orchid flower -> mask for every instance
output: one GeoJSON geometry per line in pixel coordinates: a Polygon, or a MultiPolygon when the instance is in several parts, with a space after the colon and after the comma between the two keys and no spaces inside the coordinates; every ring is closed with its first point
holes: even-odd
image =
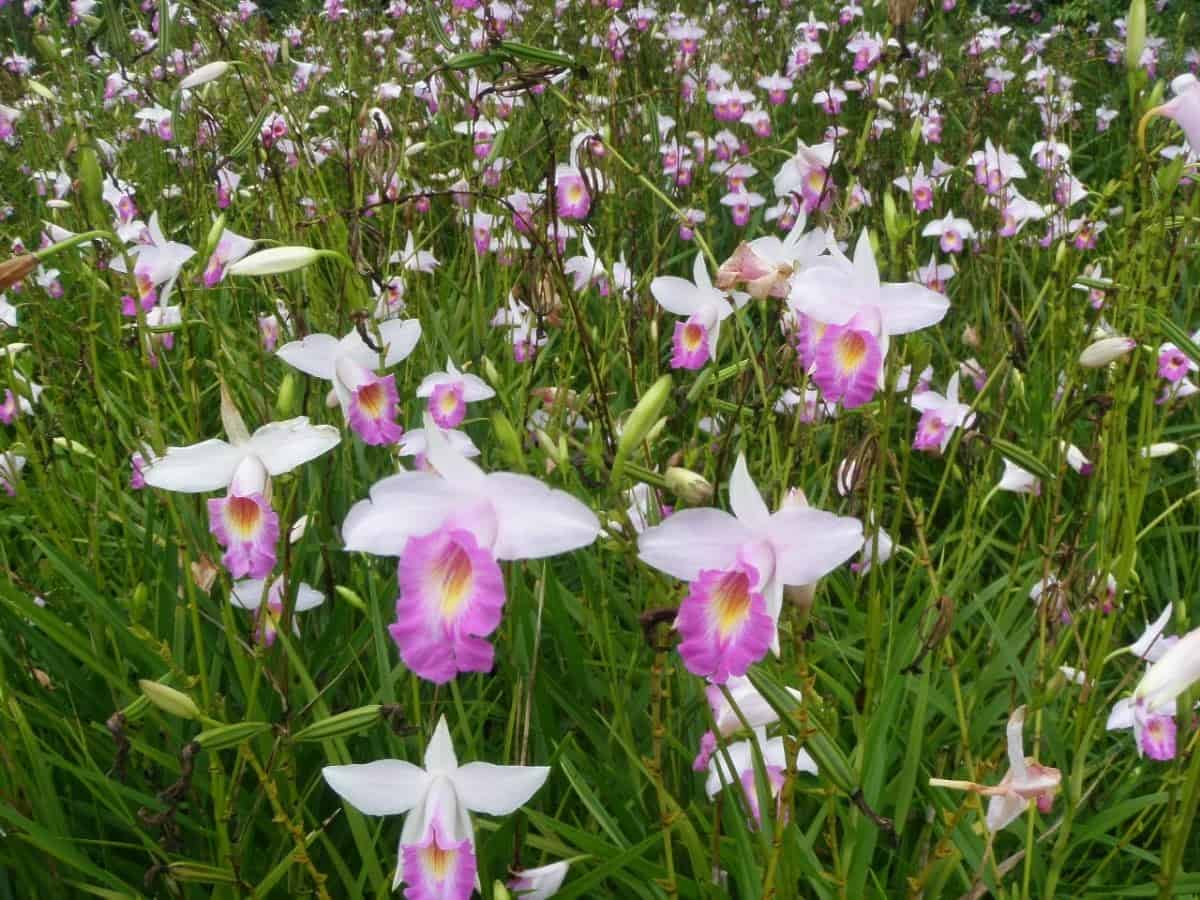
{"type": "Polygon", "coordinates": [[[1136,657],[1149,663],[1155,663],[1180,639],[1176,636],[1164,636],[1163,633],[1170,621],[1173,611],[1173,603],[1168,603],[1158,618],[1152,623],[1147,624],[1143,632],[1136,641],[1124,649],[1136,657]]]}
{"type": "Polygon", "coordinates": [[[693,282],[674,276],[658,276],[650,284],[651,292],[660,305],[670,313],[686,317],[686,321],[676,324],[673,339],[674,351],[671,362],[673,367],[694,370],[699,369],[716,356],[721,322],[733,313],[736,305],[740,307],[746,301],[746,295],[733,295],[734,304],[730,303],[726,292],[713,286],[703,254],[696,254],[693,269],[693,282]]]}
{"type": "Polygon", "coordinates": [[[1022,467],[1008,459],[1002,457],[1004,467],[1000,481],[996,484],[996,489],[1018,493],[1026,493],[1036,495],[1041,495],[1041,483],[1039,478],[1022,467]]]}
{"type": "Polygon", "coordinates": [[[794,273],[818,262],[832,239],[828,231],[820,229],[805,233],[806,218],[802,211],[784,239],[771,235],[740,243],[732,256],[721,265],[717,273],[716,286],[723,291],[744,283],[750,296],[756,299],[771,297],[784,300],[791,290],[790,281],[794,273]]]}
{"type": "Polygon", "coordinates": [[[246,256],[254,246],[254,241],[226,229],[222,231],[216,247],[213,252],[205,268],[203,278],[205,286],[211,288],[224,279],[226,267],[246,256]]]}
{"type": "Polygon", "coordinates": [[[443,429],[454,429],[465,419],[468,403],[483,401],[495,397],[495,391],[482,379],[475,375],[462,372],[448,358],[445,372],[433,372],[423,379],[416,392],[417,397],[428,399],[428,411],[434,422],[443,429]]]}
{"type": "Polygon", "coordinates": [[[935,236],[940,238],[939,245],[943,252],[955,254],[962,252],[966,241],[972,239],[976,236],[976,232],[972,224],[967,219],[956,218],[952,212],[941,219],[928,223],[922,231],[922,236],[935,236]]]}
{"type": "Polygon", "coordinates": [[[410,231],[407,236],[404,250],[394,252],[389,258],[389,262],[401,264],[405,270],[427,273],[433,272],[440,264],[431,252],[416,249],[413,235],[410,231]]]}
{"type": "Polygon", "coordinates": [[[599,521],[583,503],[562,491],[550,489],[533,477],[503,472],[486,473],[455,450],[429,417],[425,418],[426,457],[439,474],[424,471],[404,472],[378,482],[370,491],[370,498],[354,504],[341,529],[347,550],[399,557],[397,621],[389,630],[406,665],[424,679],[443,684],[464,671],[491,671],[495,649],[485,640],[498,627],[506,597],[499,561],[545,558],[592,544],[599,532],[599,521]]]}
{"type": "Polygon", "coordinates": [[[509,891],[520,900],[547,900],[560,890],[568,872],[570,863],[565,860],[532,869],[511,872],[513,877],[506,883],[509,891]]]}
{"type": "MultiPolygon", "coordinates": [[[[709,762],[705,790],[710,799],[728,785],[740,784],[754,824],[761,825],[761,813],[755,775],[754,753],[750,739],[732,743],[722,751],[714,751],[709,762]]],[[[753,740],[758,743],[765,768],[765,775],[772,799],[778,796],[784,782],[787,763],[784,737],[767,738],[765,727],[755,727],[753,740]]],[[[805,750],[799,749],[795,766],[797,771],[819,774],[817,763],[805,750]]],[[[777,810],[776,815],[782,814],[784,810],[777,810]]]]}
{"type": "Polygon", "coordinates": [[[249,434],[227,391],[222,387],[221,417],[229,440],[211,439],[183,447],[168,447],[163,455],[147,461],[142,472],[146,484],[156,488],[187,493],[206,492],[228,488],[226,497],[208,500],[210,531],[226,550],[222,562],[234,577],[264,578],[276,564],[275,546],[279,531],[278,514],[269,506],[270,478],[292,470],[332,449],[341,440],[336,428],[327,425],[313,426],[305,416],[268,424],[249,434]]]}
{"type": "MultiPolygon", "coordinates": [[[[264,578],[242,579],[233,585],[230,597],[231,602],[240,608],[256,614],[255,640],[267,648],[273,645],[283,613],[286,590],[284,581],[281,577],[275,579],[269,586],[264,578]]],[[[324,595],[306,583],[301,582],[298,586],[293,614],[311,610],[324,603],[324,595]]],[[[296,637],[301,636],[294,614],[291,628],[296,637]]]]}
{"type": "Polygon", "coordinates": [[[800,272],[794,279],[788,301],[794,313],[806,316],[825,326],[815,347],[815,381],[829,402],[840,400],[850,409],[868,401],[880,384],[888,336],[912,332],[938,323],[948,311],[949,301],[942,295],[918,283],[882,283],[868,234],[864,229],[855,248],[853,262],[836,250],[832,255],[800,272]]]}
{"type": "Polygon", "coordinates": [[[1042,765],[1024,755],[1023,734],[1026,707],[1021,706],[1011,714],[1006,729],[1006,737],[1009,768],[1000,783],[994,786],[987,786],[970,782],[931,778],[930,786],[970,791],[990,797],[986,815],[987,828],[993,833],[1001,830],[1020,816],[1028,808],[1030,801],[1036,801],[1039,811],[1048,812],[1061,782],[1061,774],[1058,769],[1042,765]]]}
{"type": "Polygon", "coordinates": [[[772,515],[751,477],[740,453],[730,480],[730,503],[734,515],[712,508],[682,510],[639,537],[639,558],[652,567],[691,584],[675,624],[684,639],[678,648],[688,670],[719,684],[745,673],[749,666],[763,657],[769,647],[779,654],[777,626],[785,585],[809,585],[844,562],[863,545],[861,521],[798,505],[788,505],[772,515]]]}
{"type": "MultiPolygon", "coordinates": [[[[146,310],[158,302],[165,303],[171,287],[183,266],[196,252],[188,245],[167,240],[159,224],[157,212],[151,215],[149,226],[150,243],[133,245],[128,252],[135,260],[132,273],[134,277],[139,299],[146,310]],[[159,295],[158,288],[164,284],[168,285],[159,295]]],[[[111,263],[112,270],[126,273],[124,261],[119,255],[111,263]]]]}
{"type": "Polygon", "coordinates": [[[974,420],[970,405],[959,402],[960,373],[956,371],[949,380],[945,396],[931,390],[915,393],[910,400],[911,405],[922,413],[913,444],[913,449],[941,453],[945,451],[955,431],[959,428],[969,428],[974,420]]]}
{"type": "Polygon", "coordinates": [[[279,357],[301,372],[332,383],[332,396],[341,407],[352,428],[368,445],[385,445],[395,443],[403,432],[395,420],[398,398],[394,375],[378,376],[374,370],[380,366],[380,356],[384,368],[398,364],[411,354],[421,335],[421,326],[418,320],[390,320],[377,325],[384,350],[371,349],[356,328],[340,339],[327,334],[312,334],[299,341],[288,342],[276,352],[279,357]]]}
{"type": "Polygon", "coordinates": [[[1185,73],[1175,78],[1171,83],[1171,88],[1174,95],[1171,100],[1147,112],[1143,120],[1143,129],[1145,121],[1154,116],[1162,116],[1172,119],[1182,128],[1193,153],[1200,155],[1200,80],[1190,73],[1185,73]]]}
{"type": "Polygon", "coordinates": [[[17,482],[20,478],[20,474],[27,462],[26,457],[8,451],[0,452],[0,485],[9,496],[15,496],[17,482]]]}
{"type": "Polygon", "coordinates": [[[499,816],[510,815],[527,802],[543,785],[550,771],[548,767],[504,766],[478,762],[459,765],[444,715],[439,720],[425,751],[423,768],[403,760],[385,759],[365,764],[327,766],[321,771],[328,785],[354,808],[367,815],[407,815],[400,836],[399,859],[392,886],[406,885],[405,896],[412,900],[466,900],[472,895],[478,874],[470,812],[499,816]]]}
{"type": "MultiPolygon", "coordinates": [[[[778,721],[778,715],[762,696],[746,676],[736,676],[730,678],[723,686],[712,684],[706,686],[705,695],[711,709],[717,733],[706,731],[701,740],[701,749],[693,764],[694,771],[703,771],[708,768],[711,756],[716,749],[716,736],[727,737],[746,726],[752,729],[770,725],[778,721]]],[[[786,687],[787,692],[798,702],[802,700],[801,692],[794,688],[786,687]]]]}

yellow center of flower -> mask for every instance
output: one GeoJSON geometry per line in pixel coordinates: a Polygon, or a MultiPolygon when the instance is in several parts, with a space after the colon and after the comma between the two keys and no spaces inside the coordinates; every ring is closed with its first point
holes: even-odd
{"type": "Polygon", "coordinates": [[[696,351],[701,347],[705,335],[703,327],[694,323],[688,323],[683,330],[682,341],[685,348],[689,351],[696,351]]]}
{"type": "Polygon", "coordinates": [[[714,590],[711,601],[718,632],[722,639],[726,638],[741,626],[749,614],[751,603],[750,585],[747,575],[741,572],[732,572],[725,574],[714,590]]]}
{"type": "Polygon", "coordinates": [[[471,593],[473,585],[473,568],[469,557],[465,550],[457,544],[451,544],[443,554],[438,564],[436,575],[439,581],[440,612],[446,620],[454,618],[471,593]]]}
{"type": "Polygon", "coordinates": [[[844,334],[838,339],[836,354],[837,367],[843,372],[854,372],[862,365],[867,355],[868,347],[867,341],[860,333],[851,331],[844,334]]]}
{"type": "Polygon", "coordinates": [[[361,386],[357,391],[358,404],[361,410],[368,416],[373,419],[379,418],[383,415],[386,404],[386,394],[382,385],[378,381],[361,386]]]}
{"type": "Polygon", "coordinates": [[[423,864],[427,872],[437,881],[443,881],[452,869],[458,851],[452,850],[444,850],[437,846],[436,842],[431,842],[429,846],[421,851],[423,864]]]}
{"type": "Polygon", "coordinates": [[[570,204],[576,205],[582,202],[584,194],[582,184],[574,183],[569,185],[566,192],[567,198],[570,204]]]}
{"type": "Polygon", "coordinates": [[[261,518],[261,511],[253,499],[246,497],[236,497],[229,497],[226,506],[226,516],[232,530],[243,539],[250,539],[258,530],[261,518]]]}
{"type": "Polygon", "coordinates": [[[439,403],[443,414],[451,414],[458,408],[458,398],[453,391],[448,391],[441,396],[439,403]]]}

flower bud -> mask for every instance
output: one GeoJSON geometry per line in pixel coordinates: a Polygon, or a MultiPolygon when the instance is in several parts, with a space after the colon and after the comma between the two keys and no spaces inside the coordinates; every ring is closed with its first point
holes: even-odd
{"type": "Polygon", "coordinates": [[[306,267],[323,256],[334,255],[328,252],[300,246],[281,246],[267,249],[250,254],[227,267],[226,273],[230,275],[253,276],[261,276],[286,273],[306,267]]]}
{"type": "Polygon", "coordinates": [[[194,701],[187,695],[175,689],[155,681],[143,679],[139,681],[139,687],[150,702],[168,714],[187,719],[198,719],[201,715],[200,710],[194,701]]]}
{"type": "Polygon", "coordinates": [[[294,413],[297,396],[296,380],[292,372],[288,372],[284,376],[280,386],[275,405],[276,410],[281,418],[290,418],[294,413]]]}
{"type": "Polygon", "coordinates": [[[207,83],[214,81],[222,76],[231,68],[232,64],[226,61],[214,61],[201,66],[179,82],[178,89],[183,90],[189,90],[197,88],[207,83]]]}
{"type": "Polygon", "coordinates": [[[668,487],[677,497],[692,505],[699,505],[707,502],[713,497],[713,486],[702,476],[688,469],[679,467],[672,467],[667,469],[664,476],[668,487]]]}
{"type": "Polygon", "coordinates": [[[504,413],[497,410],[491,415],[491,421],[493,432],[499,444],[507,465],[520,472],[525,472],[524,456],[520,439],[514,426],[504,413]]]}
{"type": "Polygon", "coordinates": [[[1153,459],[1161,458],[1172,454],[1180,450],[1184,449],[1180,444],[1172,442],[1160,442],[1144,447],[1139,451],[1142,458],[1153,459]]]}
{"type": "Polygon", "coordinates": [[[1137,342],[1131,338],[1125,337],[1111,337],[1098,340],[1089,345],[1081,354],[1079,358],[1079,364],[1085,368],[1101,368],[1126,355],[1137,346],[1137,342]]]}
{"type": "Polygon", "coordinates": [[[383,707],[377,703],[346,711],[327,718],[306,727],[293,735],[293,740],[299,742],[320,741],[353,734],[372,726],[380,720],[383,707]]]}
{"type": "Polygon", "coordinates": [[[645,392],[631,413],[621,433],[612,472],[612,476],[614,480],[619,476],[625,461],[629,456],[646,438],[655,424],[670,395],[672,380],[670,375],[663,375],[645,392]]]}
{"type": "Polygon", "coordinates": [[[1146,7],[1145,0],[1131,0],[1126,19],[1126,36],[1125,59],[1127,71],[1134,72],[1139,68],[1146,42],[1146,7]]]}
{"type": "Polygon", "coordinates": [[[894,197],[890,191],[885,191],[883,195],[883,209],[885,229],[890,244],[894,245],[898,242],[900,235],[898,212],[894,197]]]}
{"type": "Polygon", "coordinates": [[[493,387],[500,388],[502,381],[499,371],[489,357],[484,356],[481,366],[484,376],[493,387]]]}
{"type": "Polygon", "coordinates": [[[337,585],[334,589],[335,593],[343,600],[360,611],[366,613],[368,609],[365,603],[357,593],[351,589],[341,585],[337,585]]]}
{"type": "Polygon", "coordinates": [[[265,722],[243,722],[227,725],[223,725],[208,729],[197,735],[194,740],[201,745],[203,749],[210,751],[216,751],[236,746],[270,729],[271,725],[265,722]]]}

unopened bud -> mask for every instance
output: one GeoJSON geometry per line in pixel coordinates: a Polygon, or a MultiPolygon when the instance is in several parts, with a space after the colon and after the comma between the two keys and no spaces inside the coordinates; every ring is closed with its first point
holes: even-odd
{"type": "Polygon", "coordinates": [[[286,273],[303,268],[315,262],[323,256],[337,256],[338,254],[302,246],[285,246],[270,248],[250,254],[226,268],[226,274],[244,276],[262,276],[286,273]]]}
{"type": "Polygon", "coordinates": [[[502,381],[499,371],[489,357],[484,356],[481,366],[484,376],[493,387],[500,388],[502,381]]]}
{"type": "Polygon", "coordinates": [[[1125,59],[1127,71],[1133,72],[1139,69],[1146,42],[1146,7],[1145,0],[1131,0],[1126,19],[1126,36],[1125,59]]]}
{"type": "Polygon", "coordinates": [[[310,725],[293,735],[293,740],[299,742],[320,741],[349,735],[363,730],[377,723],[381,719],[382,705],[374,704],[346,711],[310,725]]]}
{"type": "Polygon", "coordinates": [[[1136,347],[1137,343],[1134,339],[1126,337],[1109,337],[1094,342],[1084,349],[1079,358],[1079,364],[1085,368],[1101,368],[1126,355],[1136,347]]]}
{"type": "Polygon", "coordinates": [[[227,725],[223,725],[208,729],[198,734],[194,740],[204,749],[210,751],[217,751],[236,746],[270,729],[271,725],[265,722],[244,722],[227,725]]]}
{"type": "Polygon", "coordinates": [[[713,486],[701,475],[688,469],[680,467],[671,467],[666,470],[664,477],[669,489],[678,497],[691,505],[699,505],[708,502],[713,496],[713,486]]]}
{"type": "Polygon", "coordinates": [[[290,418],[294,412],[297,396],[296,380],[292,372],[288,372],[284,376],[279,389],[275,406],[280,418],[290,418]]]}
{"type": "Polygon", "coordinates": [[[139,681],[139,687],[150,702],[163,711],[175,716],[187,719],[198,719],[202,714],[195,702],[187,695],[182,692],[155,681],[143,679],[139,681]]]}

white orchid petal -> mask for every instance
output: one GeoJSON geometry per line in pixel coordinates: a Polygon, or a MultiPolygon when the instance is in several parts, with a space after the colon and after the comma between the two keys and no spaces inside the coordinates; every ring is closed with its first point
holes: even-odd
{"type": "Polygon", "coordinates": [[[377,816],[403,814],[411,810],[421,802],[431,780],[425,771],[409,762],[391,759],[385,759],[363,764],[339,765],[323,767],[322,773],[329,786],[352,806],[364,814],[377,816]]]}
{"type": "Polygon", "coordinates": [[[468,809],[474,812],[499,816],[511,814],[525,804],[544,783],[550,772],[549,767],[503,766],[482,762],[473,762],[458,768],[452,777],[461,803],[468,809]]]}

